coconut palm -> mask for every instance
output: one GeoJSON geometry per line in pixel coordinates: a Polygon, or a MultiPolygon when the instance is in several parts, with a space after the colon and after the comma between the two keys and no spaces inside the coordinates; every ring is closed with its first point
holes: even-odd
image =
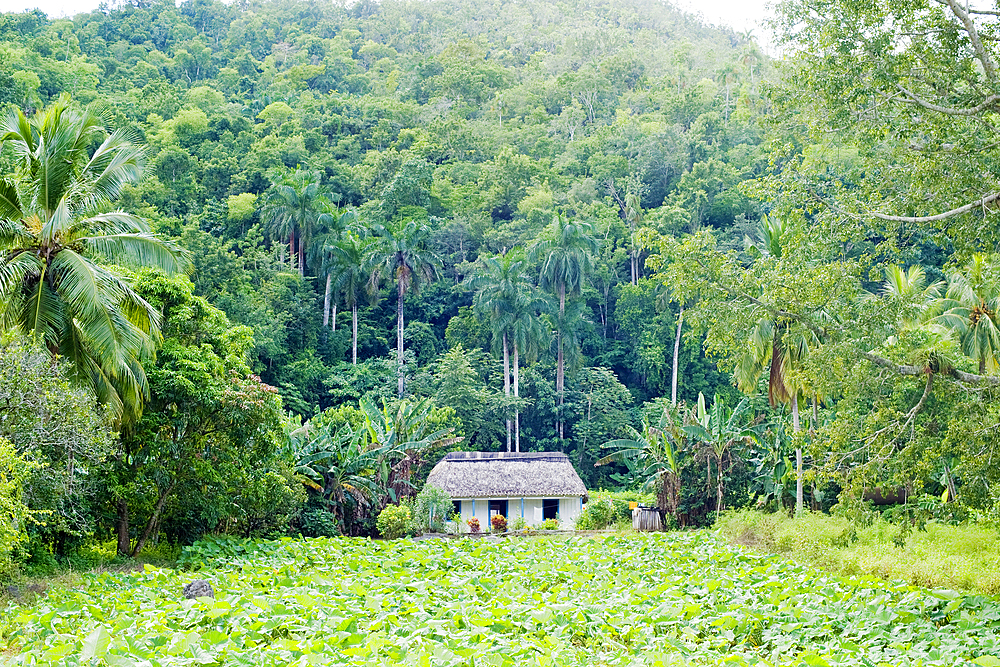
{"type": "Polygon", "coordinates": [[[18,330],[70,362],[74,378],[89,385],[117,418],[128,422],[138,418],[148,390],[142,362],[152,357],[159,331],[159,312],[134,291],[127,280],[108,265],[176,271],[187,265],[181,248],[152,234],[145,221],[121,210],[108,211],[125,185],[140,180],[144,164],[144,152],[121,131],[106,132],[102,119],[92,111],[72,109],[66,97],[30,118],[17,110],[0,120],[0,144],[9,148],[16,160],[14,176],[0,179],[0,330],[18,330]]]}
{"type": "MultiPolygon", "coordinates": [[[[746,346],[735,358],[734,375],[738,388],[745,393],[753,393],[766,368],[768,375],[768,397],[771,405],[788,404],[792,414],[793,430],[796,434],[800,429],[799,396],[805,389],[801,382],[793,380],[796,370],[801,368],[811,349],[819,345],[819,340],[812,330],[800,327],[796,322],[765,313],[752,327],[746,346]]],[[[745,239],[748,251],[764,258],[780,259],[790,227],[782,220],[764,216],[759,227],[757,240],[745,239]]],[[[803,471],[803,454],[801,446],[796,446],[796,511],[801,512],[804,506],[803,471]]]]}
{"type": "Polygon", "coordinates": [[[934,308],[938,314],[933,321],[952,331],[957,337],[963,353],[977,361],[980,376],[986,373],[996,374],[1000,369],[1000,266],[987,255],[976,253],[962,271],[955,271],[949,278],[947,291],[944,298],[934,308]]]}
{"type": "Polygon", "coordinates": [[[329,189],[322,185],[320,172],[297,169],[282,176],[266,193],[261,211],[263,220],[273,238],[287,238],[289,246],[289,267],[298,269],[300,276],[304,276],[307,250],[314,235],[324,226],[333,223],[333,217],[331,213],[332,195],[329,189]]]}
{"type": "Polygon", "coordinates": [[[427,247],[430,231],[429,226],[410,220],[375,228],[376,236],[372,245],[369,259],[371,270],[369,283],[374,291],[384,278],[394,281],[397,288],[397,341],[398,397],[402,398],[405,390],[404,367],[404,297],[409,290],[418,291],[421,284],[436,279],[441,262],[437,254],[427,247]]]}
{"type": "Polygon", "coordinates": [[[556,391],[559,397],[559,415],[556,428],[561,442],[564,437],[564,424],[562,413],[565,396],[565,371],[566,353],[564,344],[567,322],[565,317],[567,297],[580,296],[586,275],[592,270],[592,255],[598,251],[600,245],[592,236],[592,226],[585,222],[568,220],[560,214],[554,217],[548,236],[540,240],[532,249],[531,259],[541,259],[540,284],[542,288],[553,292],[558,300],[557,339],[557,364],[556,391]]]}
{"type": "Polygon", "coordinates": [[[358,319],[358,306],[363,294],[371,294],[369,287],[370,272],[368,267],[370,239],[365,239],[351,231],[347,231],[338,242],[328,247],[329,252],[330,276],[333,282],[332,291],[341,296],[346,306],[352,310],[352,364],[357,365],[358,319]]]}

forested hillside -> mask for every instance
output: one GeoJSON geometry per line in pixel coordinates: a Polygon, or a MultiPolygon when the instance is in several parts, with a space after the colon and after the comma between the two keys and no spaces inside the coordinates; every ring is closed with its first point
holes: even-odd
{"type": "MultiPolygon", "coordinates": [[[[35,388],[66,386],[64,411],[76,411],[58,447],[29,434],[38,411],[0,429],[14,456],[40,464],[27,500],[59,517],[34,530],[36,542],[61,551],[75,540],[117,534],[120,553],[135,553],[158,534],[189,542],[205,532],[370,532],[375,510],[412,492],[445,449],[566,451],[589,487],[655,489],[680,522],[705,522],[722,508],[755,503],[829,508],[844,488],[858,502],[871,487],[908,497],[923,491],[985,511],[994,505],[993,474],[982,462],[997,440],[998,268],[991,256],[997,236],[975,153],[964,126],[940,129],[912,85],[886,83],[906,67],[822,50],[823,20],[788,7],[785,43],[799,55],[778,68],[745,36],[704,24],[662,2],[630,1],[236,2],[189,0],[183,3],[138,1],[59,21],[34,13],[0,14],[0,103],[11,113],[0,157],[4,198],[4,249],[70,258],[48,271],[5,264],[3,387],[15,404],[38,404],[14,380],[31,375],[35,388]],[[113,135],[86,134],[67,152],[66,216],[50,197],[43,156],[83,107],[113,135]],[[948,190],[945,201],[980,202],[939,220],[934,188],[948,190]],[[66,362],[52,367],[27,340],[33,338],[66,362]],[[885,93],[902,109],[881,117],[874,110],[885,93]],[[98,402],[86,407],[80,384],[97,389],[98,402]],[[105,162],[78,157],[101,144],[105,162]],[[95,260],[84,276],[76,253],[95,260]],[[930,148],[952,156],[934,163],[930,148]]],[[[841,8],[859,24],[836,34],[847,42],[877,31],[860,9],[841,8]]]]}

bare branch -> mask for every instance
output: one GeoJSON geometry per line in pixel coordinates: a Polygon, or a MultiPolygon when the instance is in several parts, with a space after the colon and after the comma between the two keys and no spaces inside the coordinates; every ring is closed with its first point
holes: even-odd
{"type": "Polygon", "coordinates": [[[983,207],[1000,199],[1000,192],[996,192],[978,200],[957,208],[936,215],[926,216],[896,216],[883,214],[876,212],[869,212],[870,215],[878,219],[889,221],[915,223],[934,222],[943,220],[972,211],[977,208],[983,207]]]}
{"type": "Polygon", "coordinates": [[[995,107],[1000,103],[1000,95],[992,95],[988,97],[981,103],[973,107],[963,108],[946,107],[929,102],[921,98],[911,91],[898,84],[897,87],[906,97],[902,98],[894,98],[900,101],[911,103],[930,110],[948,115],[968,117],[973,117],[988,109],[995,107]]]}
{"type": "MultiPolygon", "coordinates": [[[[904,376],[917,376],[928,372],[928,369],[913,365],[898,364],[890,360],[870,352],[862,352],[861,356],[876,365],[904,376]]],[[[942,373],[964,384],[996,386],[1000,387],[1000,376],[990,376],[973,374],[952,368],[942,373]]]]}
{"type": "Polygon", "coordinates": [[[977,57],[983,65],[986,76],[991,81],[995,81],[997,77],[997,68],[990,55],[986,50],[983,45],[973,19],[958,0],[946,0],[947,4],[955,15],[962,22],[969,37],[977,57]]]}
{"type": "Polygon", "coordinates": [[[878,355],[868,352],[864,352],[861,356],[876,365],[893,371],[898,374],[906,376],[916,376],[923,373],[924,369],[918,366],[912,365],[901,365],[878,355]]]}
{"type": "Polygon", "coordinates": [[[917,404],[909,411],[906,421],[900,429],[901,434],[907,427],[911,425],[916,416],[924,406],[931,392],[933,385],[934,373],[927,373],[927,378],[924,391],[917,404]]]}
{"type": "Polygon", "coordinates": [[[990,376],[978,375],[961,371],[956,369],[950,369],[948,374],[961,382],[969,384],[985,384],[989,386],[1000,386],[1000,377],[996,376],[990,376]]]}

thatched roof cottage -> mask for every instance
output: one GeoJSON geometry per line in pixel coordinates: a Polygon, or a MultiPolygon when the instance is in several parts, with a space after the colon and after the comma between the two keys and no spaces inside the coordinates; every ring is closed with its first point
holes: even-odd
{"type": "Polygon", "coordinates": [[[505,516],[509,522],[521,516],[530,525],[536,525],[546,519],[558,518],[562,527],[572,527],[586,500],[587,490],[566,455],[554,452],[526,453],[453,452],[446,455],[431,471],[426,482],[447,491],[455,503],[455,509],[465,522],[473,517],[478,518],[484,531],[488,530],[492,516],[498,514],[505,516]]]}

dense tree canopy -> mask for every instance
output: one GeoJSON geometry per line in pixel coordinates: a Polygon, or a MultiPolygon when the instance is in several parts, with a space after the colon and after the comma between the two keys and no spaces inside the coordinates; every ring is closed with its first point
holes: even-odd
{"type": "Polygon", "coordinates": [[[73,379],[86,379],[103,402],[127,417],[114,441],[98,533],[117,536],[119,552],[134,553],[159,534],[187,541],[206,531],[333,533],[372,530],[371,509],[406,494],[445,447],[567,452],[589,486],[641,486],[651,479],[679,522],[701,523],[724,507],[760,503],[821,507],[858,500],[871,487],[930,493],[986,510],[997,506],[996,475],[987,463],[998,442],[1000,243],[996,218],[997,26],[990,13],[953,0],[859,3],[842,0],[786,0],[774,25],[787,58],[773,63],[750,40],[657,2],[403,0],[345,5],[282,1],[155,1],[122,4],[55,21],[40,13],[0,14],[0,102],[9,113],[0,154],[0,324],[65,357],[73,379]],[[375,455],[370,433],[413,415],[415,431],[437,434],[434,448],[375,455]],[[55,165],[59,188],[46,191],[49,149],[70,157],[55,165]],[[609,456],[609,441],[629,453],[609,456]]]}

